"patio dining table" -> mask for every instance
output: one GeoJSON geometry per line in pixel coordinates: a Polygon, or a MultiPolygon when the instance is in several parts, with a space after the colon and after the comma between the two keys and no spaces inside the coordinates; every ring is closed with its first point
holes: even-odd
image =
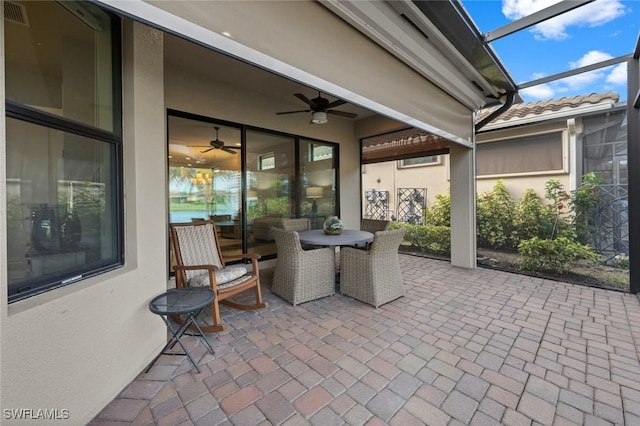
{"type": "MultiPolygon", "coordinates": [[[[334,269],[334,275],[336,275],[336,285],[339,285],[339,276],[336,272],[336,258],[335,247],[344,246],[358,246],[372,241],[374,236],[373,233],[365,231],[344,229],[339,235],[329,235],[324,233],[324,230],[320,229],[315,230],[301,231],[299,234],[300,242],[306,244],[318,246],[326,246],[331,247],[334,257],[333,265],[334,269]]],[[[335,288],[339,291],[338,287],[335,288]]]]}

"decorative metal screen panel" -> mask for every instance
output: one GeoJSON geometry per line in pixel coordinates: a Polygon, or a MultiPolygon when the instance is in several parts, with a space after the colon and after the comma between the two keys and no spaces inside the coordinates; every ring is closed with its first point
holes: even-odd
{"type": "Polygon", "coordinates": [[[371,219],[375,219],[388,220],[389,207],[389,192],[387,191],[365,190],[365,211],[364,218],[371,219]]]}
{"type": "Polygon", "coordinates": [[[424,225],[424,214],[426,207],[426,202],[427,188],[397,188],[397,207],[396,212],[398,221],[404,223],[420,225],[424,225]]]}
{"type": "Polygon", "coordinates": [[[599,194],[600,202],[594,218],[595,232],[593,244],[595,251],[602,255],[607,261],[612,259],[619,254],[629,255],[629,230],[627,185],[598,185],[597,187],[599,194]]]}

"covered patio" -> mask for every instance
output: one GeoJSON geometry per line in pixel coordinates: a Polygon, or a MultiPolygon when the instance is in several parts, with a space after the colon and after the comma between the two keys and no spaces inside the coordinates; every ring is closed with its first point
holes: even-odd
{"type": "Polygon", "coordinates": [[[270,292],[272,269],[263,270],[262,287],[269,308],[256,311],[223,311],[224,321],[231,326],[225,332],[207,335],[217,354],[205,354],[205,347],[193,337],[186,338],[200,360],[201,374],[197,374],[185,357],[162,356],[147,374],[141,374],[89,424],[175,425],[182,424],[297,425],[301,424],[486,425],[640,424],[640,303],[636,295],[563,283],[487,269],[464,269],[442,261],[400,254],[406,295],[377,309],[339,294],[294,307],[270,292]]]}

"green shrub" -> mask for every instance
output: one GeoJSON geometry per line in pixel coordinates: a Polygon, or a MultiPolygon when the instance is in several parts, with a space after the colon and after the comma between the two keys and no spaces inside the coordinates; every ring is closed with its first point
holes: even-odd
{"type": "Polygon", "coordinates": [[[499,179],[491,190],[480,195],[477,204],[477,233],[478,245],[481,247],[499,249],[511,249],[515,248],[514,228],[515,212],[515,205],[509,192],[502,179],[499,179]]]}
{"type": "Polygon", "coordinates": [[[585,243],[592,241],[596,229],[594,217],[600,201],[600,197],[598,193],[597,186],[603,182],[595,173],[591,172],[583,175],[581,186],[571,193],[570,207],[573,213],[573,224],[578,241],[585,243]]]}
{"type": "Polygon", "coordinates": [[[520,241],[527,240],[535,237],[546,238],[550,236],[556,219],[556,212],[551,209],[547,206],[543,205],[540,198],[533,189],[527,189],[516,207],[514,222],[514,247],[518,245],[520,241]]]}
{"type": "Polygon", "coordinates": [[[443,195],[439,194],[435,196],[435,201],[432,203],[431,207],[425,210],[425,224],[435,226],[441,226],[450,227],[450,218],[451,202],[450,195],[443,195]]]}
{"type": "Polygon", "coordinates": [[[390,229],[406,228],[406,232],[404,237],[404,241],[413,247],[427,254],[450,255],[451,240],[450,239],[450,228],[445,226],[415,225],[394,222],[390,225],[390,229]]]}
{"type": "Polygon", "coordinates": [[[518,246],[520,269],[524,270],[566,273],[574,266],[576,262],[583,260],[596,261],[599,256],[590,250],[588,246],[576,242],[564,237],[559,237],[555,239],[542,239],[536,237],[523,241],[518,246]]]}
{"type": "Polygon", "coordinates": [[[551,179],[545,183],[545,198],[551,201],[551,202],[547,207],[554,218],[550,232],[546,237],[552,239],[559,235],[561,231],[567,228],[569,222],[566,218],[571,215],[570,208],[570,197],[569,193],[565,191],[564,187],[557,179],[551,179]]]}

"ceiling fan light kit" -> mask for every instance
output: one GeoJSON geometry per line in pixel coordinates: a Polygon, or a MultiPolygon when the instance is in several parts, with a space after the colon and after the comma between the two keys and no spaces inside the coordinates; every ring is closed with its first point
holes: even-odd
{"type": "Polygon", "coordinates": [[[323,124],[328,122],[327,116],[327,112],[318,111],[312,113],[312,117],[310,123],[315,124],[323,124]]]}
{"type": "Polygon", "coordinates": [[[310,124],[323,124],[328,122],[328,114],[353,119],[357,117],[357,114],[348,112],[330,109],[347,103],[346,101],[338,99],[332,102],[322,96],[320,92],[318,92],[318,97],[311,99],[307,98],[304,94],[298,93],[293,95],[308,105],[309,109],[292,111],[276,112],[277,115],[300,113],[305,113],[312,112],[311,117],[310,124]]]}

